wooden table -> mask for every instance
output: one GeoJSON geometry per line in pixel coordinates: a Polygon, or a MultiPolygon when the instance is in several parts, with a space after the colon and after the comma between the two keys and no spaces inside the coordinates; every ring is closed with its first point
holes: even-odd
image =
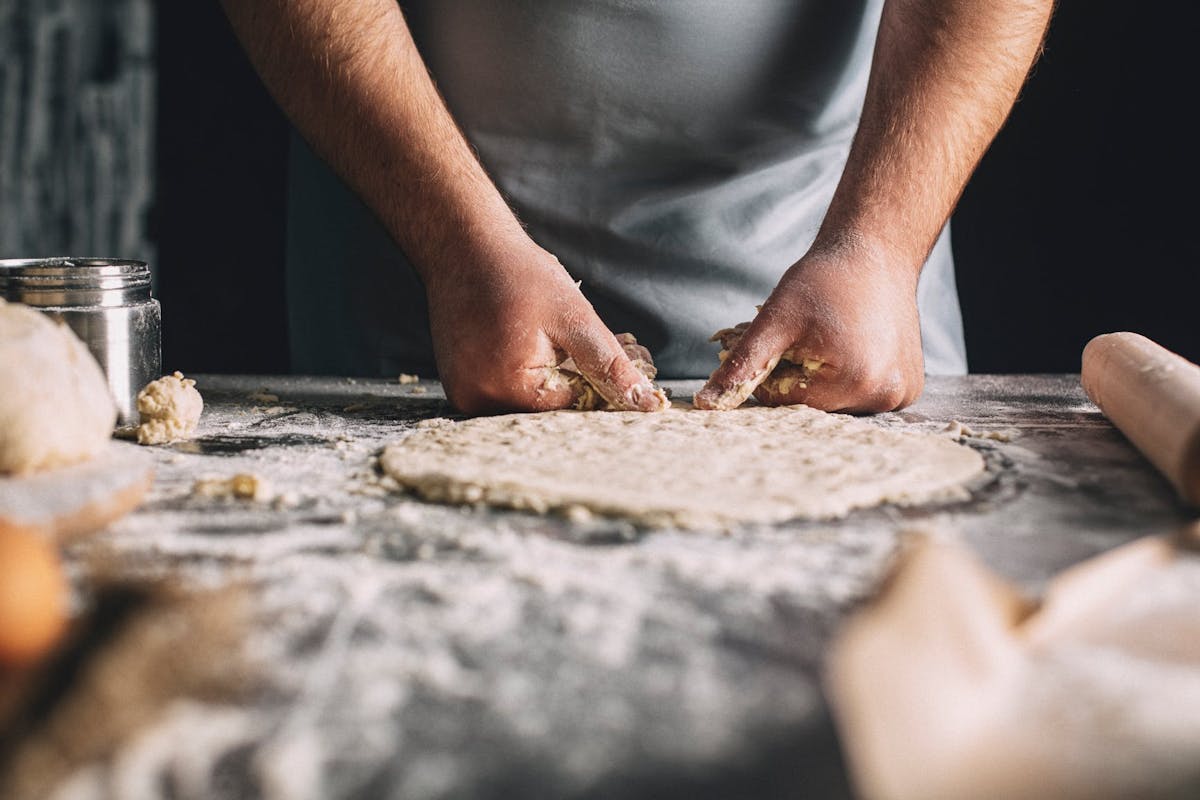
{"type": "MultiPolygon", "coordinates": [[[[874,587],[903,529],[936,529],[965,540],[994,568],[1035,592],[1046,577],[1079,560],[1139,536],[1170,531],[1189,518],[1166,484],[1087,400],[1073,375],[931,378],[922,401],[904,412],[880,416],[880,423],[940,431],[952,420],[1000,437],[965,439],[985,456],[990,476],[968,502],[922,509],[877,508],[834,522],[750,526],[726,533],[646,531],[618,521],[573,522],[518,513],[432,506],[395,492],[376,470],[374,455],[422,418],[450,415],[437,385],[329,378],[200,376],[206,407],[198,440],[156,450],[158,480],[141,509],[70,553],[73,560],[108,553],[128,570],[211,587],[235,577],[253,586],[254,617],[246,648],[266,666],[266,690],[241,705],[192,704],[187,719],[146,734],[156,744],[135,768],[166,770],[185,756],[196,780],[226,787],[275,787],[280,796],[507,797],[845,797],[845,776],[819,683],[823,649],[846,612],[874,587]],[[195,480],[241,472],[263,477],[272,485],[264,502],[197,497],[195,480]]],[[[699,383],[668,384],[679,398],[699,383]]]]}

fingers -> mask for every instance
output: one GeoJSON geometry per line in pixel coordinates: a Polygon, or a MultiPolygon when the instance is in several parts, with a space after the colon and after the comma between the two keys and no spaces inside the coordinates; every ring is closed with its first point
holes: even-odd
{"type": "Polygon", "coordinates": [[[709,410],[729,410],[742,404],[774,370],[782,355],[795,341],[795,331],[789,331],[786,325],[777,324],[775,316],[766,305],[763,310],[746,329],[720,366],[713,373],[706,384],[693,398],[693,404],[698,408],[709,410]]]}
{"type": "Polygon", "coordinates": [[[504,386],[493,389],[477,384],[460,389],[448,384],[446,388],[447,399],[454,408],[462,413],[472,416],[513,412],[535,412],[565,409],[575,406],[579,398],[579,392],[566,375],[553,364],[544,366],[519,368],[513,371],[504,386]]]}
{"type": "Polygon", "coordinates": [[[530,331],[509,348],[497,347],[490,359],[472,364],[473,370],[451,361],[443,372],[443,381],[447,399],[456,410],[469,415],[493,414],[520,411],[546,411],[571,407],[577,394],[556,367],[561,358],[551,340],[542,331],[530,331]]]}
{"type": "Polygon", "coordinates": [[[923,388],[923,373],[908,379],[898,371],[878,375],[867,373],[845,374],[827,365],[807,380],[793,381],[778,372],[763,382],[755,392],[755,398],[765,405],[788,405],[801,403],[820,410],[861,414],[877,413],[898,410],[911,404],[918,398],[923,388]]]}
{"type": "Polygon", "coordinates": [[[613,410],[632,410],[649,412],[665,410],[671,404],[667,398],[634,363],[627,348],[641,361],[650,364],[648,351],[627,339],[624,345],[597,320],[571,329],[559,337],[558,344],[573,359],[578,370],[613,410]]]}
{"type": "Polygon", "coordinates": [[[487,285],[461,287],[449,282],[430,298],[430,318],[438,370],[450,404],[468,414],[550,410],[569,407],[609,407],[620,410],[658,411],[671,405],[665,394],[650,382],[656,373],[649,352],[631,336],[615,337],[605,326],[556,258],[539,249],[516,253],[513,260],[498,265],[487,285]]]}
{"type": "Polygon", "coordinates": [[[786,405],[803,404],[825,411],[850,411],[857,401],[856,388],[836,379],[831,369],[826,368],[819,378],[814,376],[802,386],[796,385],[780,387],[779,382],[769,379],[755,391],[755,398],[765,405],[786,405]]]}
{"type": "MultiPolygon", "coordinates": [[[[692,401],[698,409],[727,410],[741,405],[752,393],[763,405],[803,404],[822,410],[855,413],[873,413],[896,410],[914,402],[923,388],[923,366],[919,363],[893,368],[864,366],[862,359],[852,358],[841,364],[828,363],[825,357],[827,336],[811,329],[806,333],[794,320],[773,316],[769,303],[752,323],[740,325],[717,334],[729,354],[692,401]]],[[[894,364],[890,358],[877,358],[877,363],[894,364]]]]}
{"type": "Polygon", "coordinates": [[[670,406],[669,398],[650,382],[656,372],[649,352],[627,333],[615,338],[597,319],[595,323],[561,336],[564,344],[558,347],[541,331],[512,349],[523,354],[522,363],[503,363],[503,355],[498,351],[496,361],[489,364],[488,375],[445,376],[444,383],[448,400],[455,409],[470,415],[553,410],[572,408],[588,409],[607,406],[615,410],[660,411],[670,406]]]}

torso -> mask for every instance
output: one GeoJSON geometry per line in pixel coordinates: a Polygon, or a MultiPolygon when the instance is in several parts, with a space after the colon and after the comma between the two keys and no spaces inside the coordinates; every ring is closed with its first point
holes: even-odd
{"type": "MultiPolygon", "coordinates": [[[[717,365],[711,332],[750,317],[781,275],[808,248],[840,175],[864,95],[881,0],[661,0],[424,0],[404,5],[414,36],[451,110],[535,240],[559,257],[612,330],[632,332],[651,349],[664,377],[704,377],[717,365]]],[[[934,373],[966,369],[948,241],[944,235],[926,269],[920,296],[928,362],[934,373]]],[[[414,367],[428,345],[419,308],[408,297],[395,302],[408,310],[389,322],[386,303],[376,310],[360,347],[379,348],[379,368],[414,367]]],[[[348,293],[379,306],[378,288],[395,281],[401,255],[377,243],[366,248],[370,264],[349,263],[348,293]]],[[[292,195],[302,217],[318,183],[328,184],[315,165],[300,163],[292,195]]],[[[292,254],[302,261],[313,251],[311,223],[302,223],[292,238],[292,254]]],[[[346,222],[341,237],[379,236],[364,222],[346,222]]],[[[412,282],[399,292],[420,292],[412,282]]]]}

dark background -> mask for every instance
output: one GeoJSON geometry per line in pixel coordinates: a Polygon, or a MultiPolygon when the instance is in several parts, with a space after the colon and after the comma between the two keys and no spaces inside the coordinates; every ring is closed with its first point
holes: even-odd
{"type": "MultiPolygon", "coordinates": [[[[1199,360],[1200,244],[1195,236],[1200,170],[1193,105],[1200,68],[1200,11],[1188,3],[1166,1],[1135,4],[1113,0],[1064,0],[1056,12],[1044,52],[1010,118],[973,177],[953,219],[953,236],[971,372],[1077,372],[1082,348],[1091,336],[1114,330],[1136,330],[1193,360],[1199,360]]],[[[287,127],[243,55],[216,3],[159,3],[158,28],[159,77],[158,192],[154,229],[158,247],[159,296],[164,305],[164,367],[192,372],[282,373],[288,370],[284,275],[287,127]]]]}

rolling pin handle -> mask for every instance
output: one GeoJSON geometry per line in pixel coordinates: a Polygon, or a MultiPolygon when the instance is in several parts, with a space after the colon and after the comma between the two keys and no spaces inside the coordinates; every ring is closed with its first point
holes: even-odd
{"type": "Polygon", "coordinates": [[[1194,506],[1200,506],[1200,367],[1143,336],[1128,331],[1095,336],[1085,347],[1082,358],[1081,382],[1086,393],[1105,415],[1174,486],[1185,501],[1194,506]]]}

